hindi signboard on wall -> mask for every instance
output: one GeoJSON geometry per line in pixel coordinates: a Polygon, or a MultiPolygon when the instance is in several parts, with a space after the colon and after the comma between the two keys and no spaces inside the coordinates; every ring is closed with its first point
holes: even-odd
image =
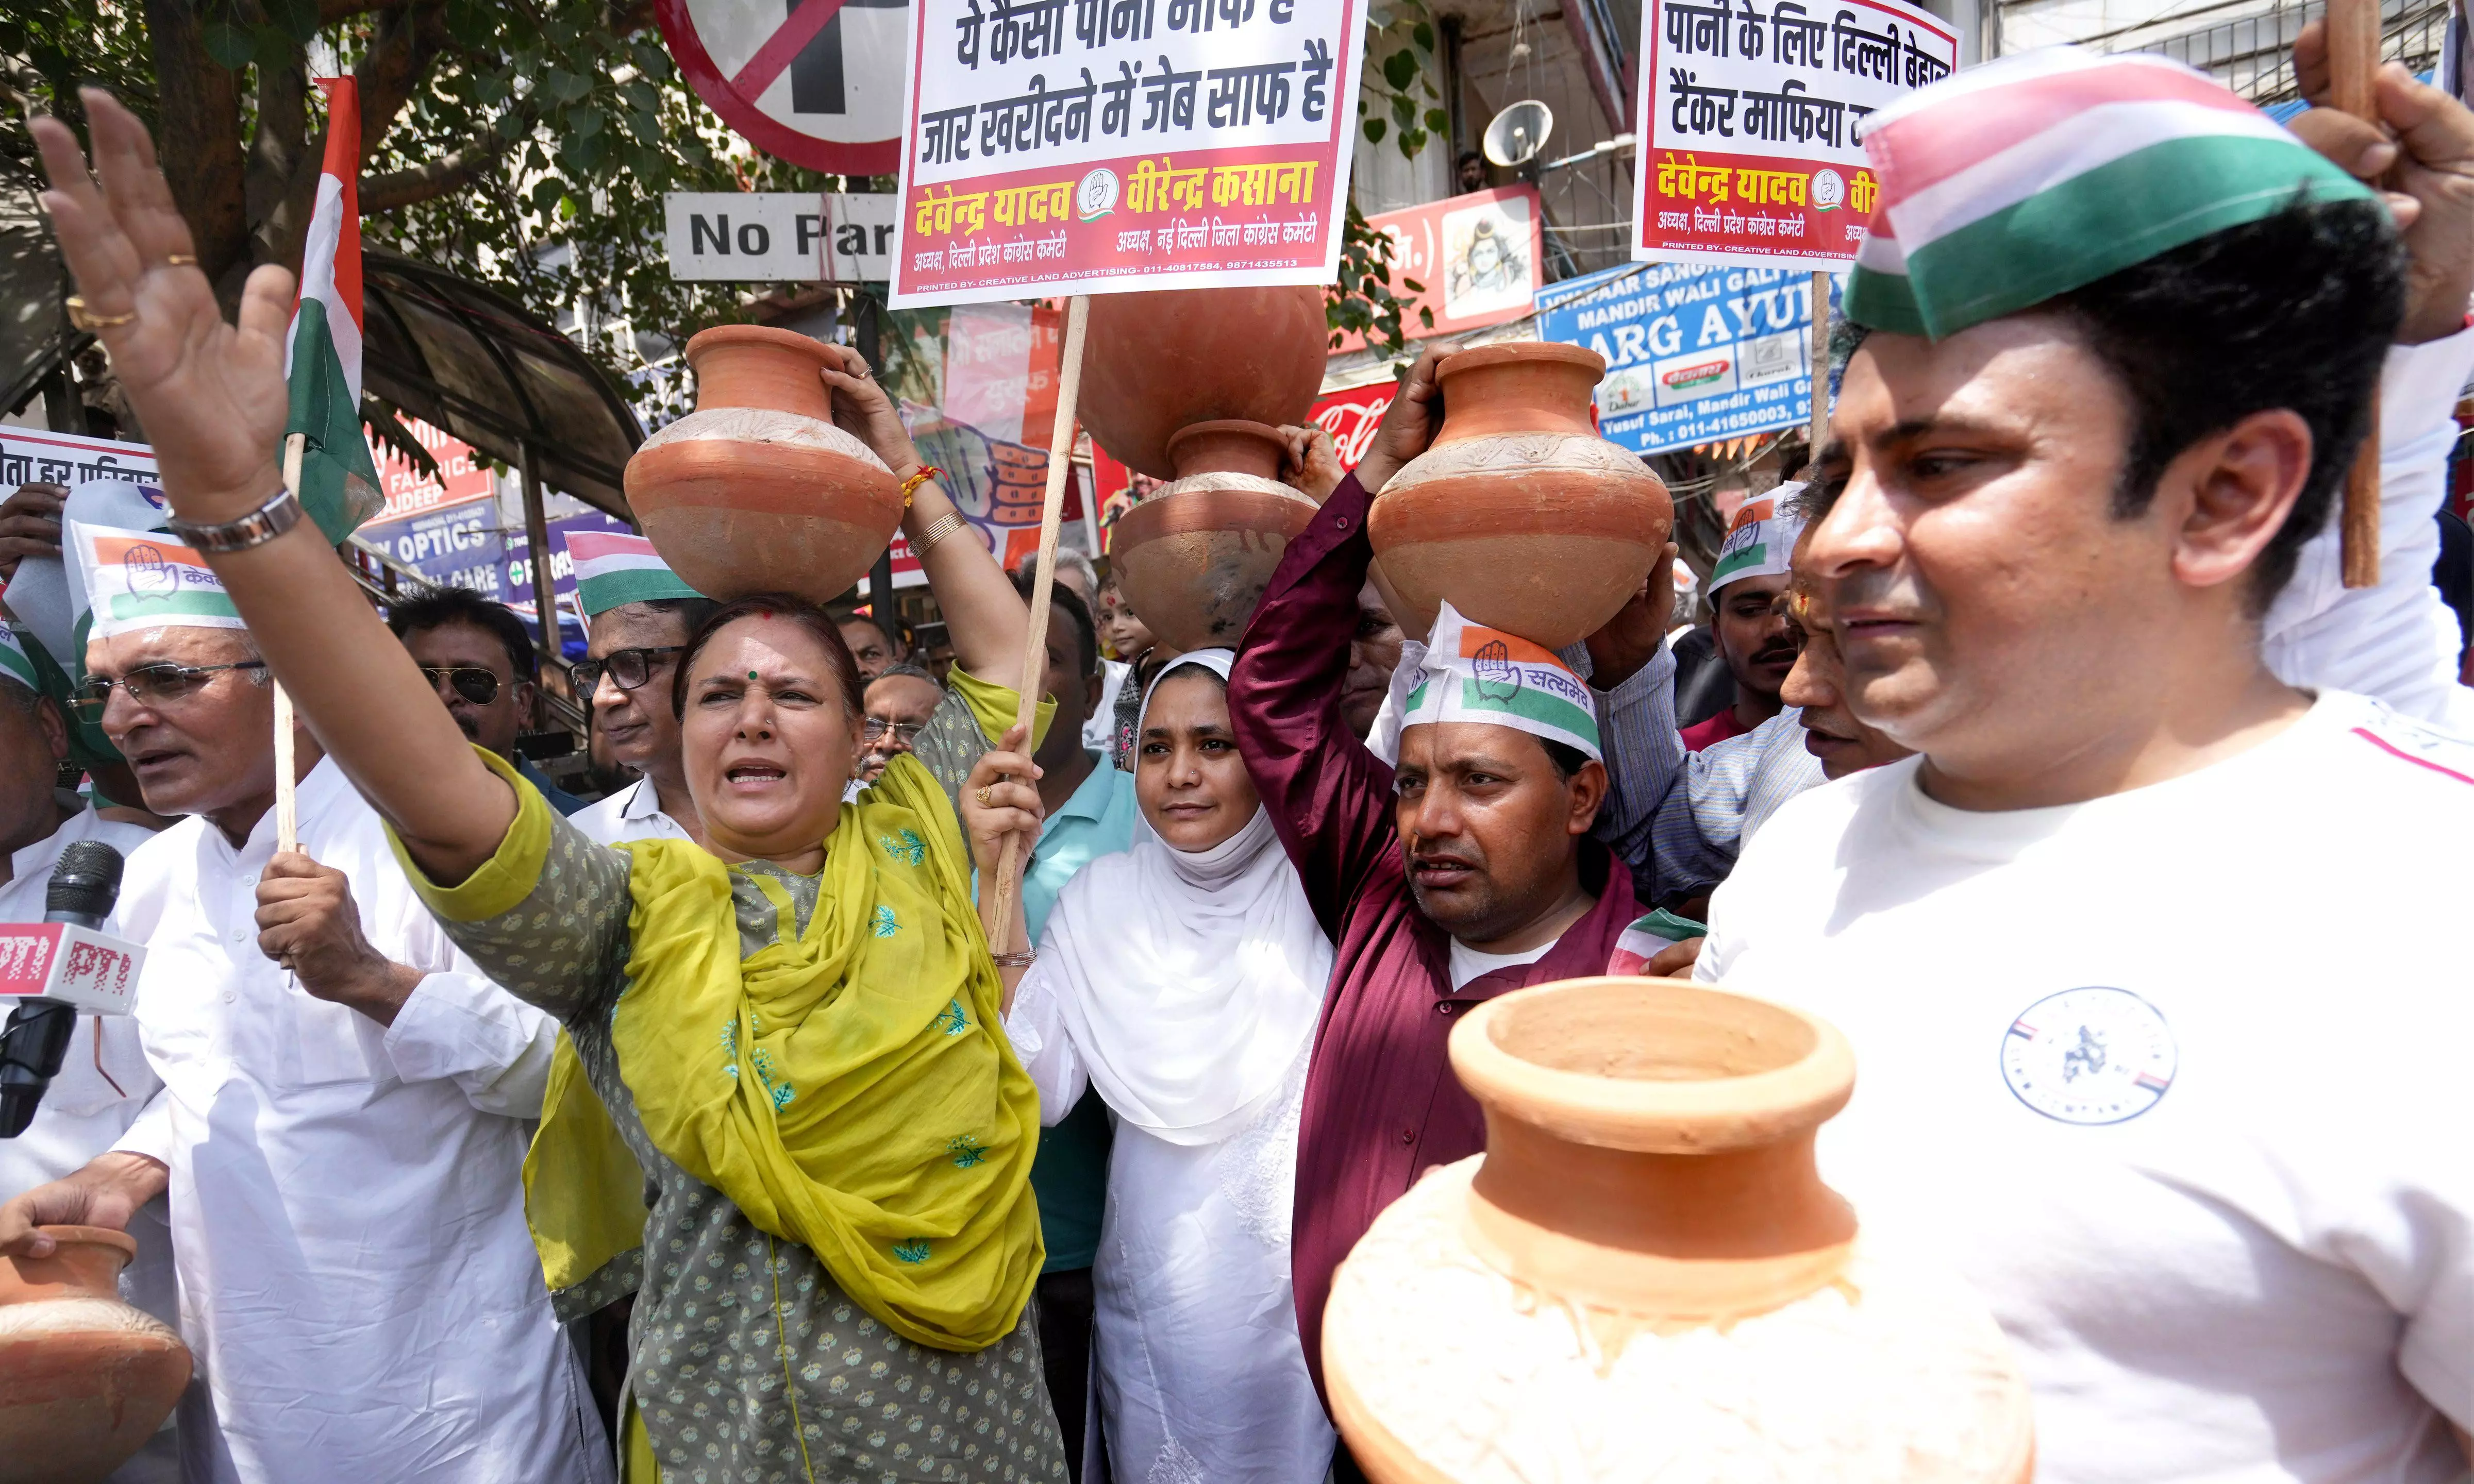
{"type": "Polygon", "coordinates": [[[1605,358],[1609,371],[1595,391],[1601,436],[1645,455],[1800,425],[1810,418],[1810,331],[1814,275],[1791,269],[1650,264],[1624,267],[1550,286],[1539,315],[1540,338],[1586,347],[1605,358]]]}
{"type": "Polygon", "coordinates": [[[1335,272],[1353,135],[1363,0],[919,0],[912,8],[909,101],[890,301],[898,306],[1026,299],[1046,294],[1330,281],[1335,272]]]}
{"type": "Polygon", "coordinates": [[[1857,139],[1863,118],[1909,91],[1947,77],[1956,64],[1957,38],[1943,21],[1902,0],[1656,0],[1644,10],[1635,213],[1636,259],[1750,261],[1789,269],[1836,272],[1853,263],[1879,188],[1857,139]]]}
{"type": "Polygon", "coordinates": [[[25,483],[41,482],[72,487],[95,479],[116,479],[135,483],[155,483],[158,477],[151,446],[17,426],[0,427],[0,493],[11,492],[25,483]]]}

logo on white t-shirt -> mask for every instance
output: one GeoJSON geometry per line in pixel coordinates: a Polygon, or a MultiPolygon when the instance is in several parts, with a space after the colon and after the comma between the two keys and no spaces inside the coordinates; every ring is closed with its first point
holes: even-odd
{"type": "Polygon", "coordinates": [[[2139,996],[2117,987],[2083,987],[2050,995],[2032,1004],[2010,1024],[2004,1036],[2000,1058],[2009,1089],[2027,1107],[2057,1121],[2089,1126],[2120,1123],[2145,1113],[2164,1097],[2175,1074],[2178,1048],[2162,1014],[2139,996]]]}

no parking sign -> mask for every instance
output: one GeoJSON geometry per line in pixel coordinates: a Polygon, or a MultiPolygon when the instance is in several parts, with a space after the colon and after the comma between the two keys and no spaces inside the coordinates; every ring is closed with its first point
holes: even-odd
{"type": "Polygon", "coordinates": [[[656,16],[673,57],[694,90],[732,129],[767,153],[806,168],[843,175],[883,175],[896,172],[904,122],[906,49],[910,19],[908,0],[657,0],[656,16]]]}

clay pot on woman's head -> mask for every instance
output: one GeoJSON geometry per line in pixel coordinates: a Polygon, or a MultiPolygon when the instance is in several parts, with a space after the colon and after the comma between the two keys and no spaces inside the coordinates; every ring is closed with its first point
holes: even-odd
{"type": "Polygon", "coordinates": [[[643,531],[680,577],[698,591],[721,601],[757,592],[793,592],[822,603],[849,589],[885,549],[902,516],[901,488],[882,461],[863,443],[833,424],[829,391],[817,373],[829,359],[825,346],[806,336],[760,326],[732,325],[704,330],[689,341],[686,354],[698,378],[697,410],[650,436],[630,460],[623,476],[629,504],[643,531]]]}
{"type": "Polygon", "coordinates": [[[1323,291],[1311,285],[1161,291],[1093,296],[1078,413],[1097,443],[1135,471],[1157,478],[1177,477],[1168,444],[1179,430],[1199,421],[1246,420],[1277,426],[1302,422],[1321,386],[1326,360],[1327,335],[1323,291]]]}
{"type": "Polygon", "coordinates": [[[1825,1022],[1766,1001],[1661,978],[1590,978],[1535,987],[1487,1002],[1452,1032],[1453,1068],[1486,1112],[1487,1154],[1434,1171],[1380,1215],[1336,1274],[1324,1324],[1323,1363],[1332,1413],[1355,1458],[1379,1484],[1504,1484],[1654,1478],[1672,1484],[2025,1484],[2034,1462],[2028,1392],[1991,1316],[1956,1280],[1877,1250],[1814,1168],[1813,1135],[1852,1094],[1855,1061],[1843,1038],[1825,1022]]]}
{"type": "Polygon", "coordinates": [[[1446,411],[1433,447],[1401,468],[1379,493],[1368,519],[1385,587],[1400,599],[1395,615],[1411,634],[1428,633],[1445,599],[1468,619],[1554,648],[1572,643],[1598,630],[1637,593],[1671,532],[1674,513],[1665,488],[1637,456],[1595,435],[1590,419],[1590,393],[1604,372],[1604,359],[1582,347],[1535,342],[1485,346],[1452,354],[1437,370],[1446,411]]]}
{"type": "Polygon", "coordinates": [[[49,1258],[0,1257],[0,1475],[14,1484],[86,1484],[104,1478],[144,1446],[175,1405],[191,1374],[191,1354],[171,1328],[119,1300],[115,1283],[118,1272],[136,1253],[136,1242],[122,1233],[95,1228],[56,1226],[41,1229],[60,1244],[49,1258]]]}
{"type": "Polygon", "coordinates": [[[1137,504],[1112,526],[1109,550],[1112,571],[1131,607],[1156,637],[1178,652],[1237,644],[1289,541],[1311,522],[1319,503],[1277,480],[1286,448],[1275,427],[1247,420],[1219,420],[1193,424],[1179,431],[1168,443],[1177,479],[1137,504]]]}

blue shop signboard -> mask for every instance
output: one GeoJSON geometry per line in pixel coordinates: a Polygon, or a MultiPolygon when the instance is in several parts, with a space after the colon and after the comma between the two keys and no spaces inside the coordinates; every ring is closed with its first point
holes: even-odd
{"type": "Polygon", "coordinates": [[[1603,437],[1646,455],[1804,424],[1809,418],[1811,274],[1798,271],[1672,263],[1628,265],[1548,286],[1540,293],[1539,338],[1584,346],[1604,356],[1609,369],[1595,395],[1603,437]]]}

